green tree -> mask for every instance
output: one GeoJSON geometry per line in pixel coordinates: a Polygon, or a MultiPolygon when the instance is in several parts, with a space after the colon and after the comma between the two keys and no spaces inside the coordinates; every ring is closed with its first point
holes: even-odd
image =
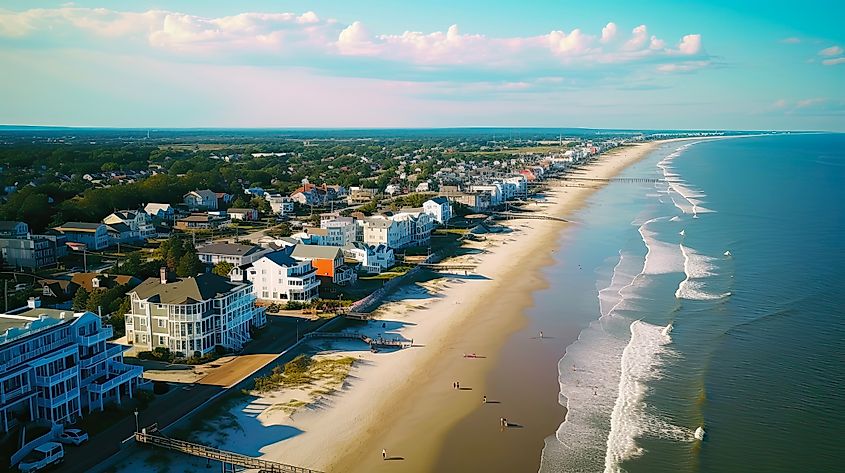
{"type": "Polygon", "coordinates": [[[86,309],[89,297],[89,296],[86,290],[82,288],[78,288],[72,300],[72,309],[81,311],[86,309]]]}
{"type": "Polygon", "coordinates": [[[212,270],[212,274],[213,273],[220,276],[227,277],[230,271],[233,269],[234,265],[231,263],[225,261],[221,261],[214,266],[212,270]]]}
{"type": "Polygon", "coordinates": [[[98,313],[103,310],[108,311],[108,308],[104,302],[108,302],[105,299],[106,291],[102,289],[94,289],[88,296],[86,304],[85,309],[91,312],[98,313]]]}
{"type": "Polygon", "coordinates": [[[191,277],[195,276],[202,271],[203,265],[195,253],[185,253],[179,260],[176,270],[177,277],[191,277]]]}

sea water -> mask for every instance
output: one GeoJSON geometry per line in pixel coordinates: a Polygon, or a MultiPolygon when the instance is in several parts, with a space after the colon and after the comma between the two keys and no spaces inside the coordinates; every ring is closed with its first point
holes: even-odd
{"type": "Polygon", "coordinates": [[[564,310],[558,316],[576,318],[584,329],[559,363],[560,403],[568,408],[565,422],[545,441],[540,472],[714,472],[843,471],[841,434],[845,429],[845,210],[845,134],[795,134],[666,143],[621,175],[658,178],[652,185],[615,183],[598,192],[575,218],[578,223],[562,250],[561,261],[578,262],[583,271],[550,283],[555,291],[595,281],[593,296],[579,290],[568,294],[572,314],[564,310]]]}

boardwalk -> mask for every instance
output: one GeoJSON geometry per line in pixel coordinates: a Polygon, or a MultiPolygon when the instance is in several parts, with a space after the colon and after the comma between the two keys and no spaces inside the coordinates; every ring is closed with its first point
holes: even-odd
{"type": "Polygon", "coordinates": [[[535,219],[550,220],[564,222],[568,222],[568,220],[558,217],[540,213],[530,212],[496,212],[491,215],[498,218],[511,219],[535,219]]]}
{"type": "Polygon", "coordinates": [[[158,447],[210,460],[221,462],[223,466],[223,471],[235,471],[235,466],[249,469],[256,469],[261,472],[272,473],[321,473],[316,470],[269,461],[253,457],[185,441],[145,432],[135,432],[135,440],[139,443],[158,447]]]}
{"type": "Polygon", "coordinates": [[[387,339],[381,337],[377,338],[372,338],[363,334],[346,332],[312,332],[305,335],[306,339],[318,338],[329,339],[341,339],[360,340],[367,344],[372,348],[381,347],[394,347],[403,348],[411,346],[411,342],[399,338],[387,339]]]}

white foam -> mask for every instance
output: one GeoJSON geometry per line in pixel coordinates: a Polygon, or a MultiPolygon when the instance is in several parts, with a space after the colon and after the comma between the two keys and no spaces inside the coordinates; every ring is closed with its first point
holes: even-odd
{"type": "Polygon", "coordinates": [[[620,467],[621,462],[641,455],[644,450],[636,444],[636,439],[647,433],[680,440],[687,440],[692,435],[684,429],[659,420],[648,414],[643,400],[647,391],[647,382],[661,375],[660,368],[663,355],[668,352],[671,339],[669,335],[670,328],[652,325],[642,321],[633,321],[630,326],[631,337],[622,354],[618,393],[611,416],[605,459],[605,473],[616,473],[622,471],[620,467]]]}
{"type": "Polygon", "coordinates": [[[695,143],[679,147],[660,161],[657,166],[662,172],[665,180],[668,185],[668,189],[678,196],[684,201],[672,198],[673,202],[677,208],[686,214],[691,214],[695,217],[701,213],[711,213],[715,211],[702,206],[703,200],[700,200],[707,196],[702,192],[691,188],[687,186],[677,173],[673,172],[672,162],[684,152],[687,148],[695,143]]]}
{"type": "Polygon", "coordinates": [[[663,219],[663,217],[650,220],[638,228],[638,230],[647,248],[647,252],[643,269],[643,274],[665,274],[683,271],[683,259],[682,255],[678,250],[675,244],[662,241],[656,238],[656,233],[648,229],[648,225],[653,222],[663,219]]]}
{"type": "Polygon", "coordinates": [[[714,294],[706,292],[706,283],[702,280],[714,274],[715,266],[713,263],[716,259],[699,253],[692,249],[681,244],[680,247],[684,260],[684,271],[686,275],[685,279],[681,281],[675,293],[676,298],[680,299],[695,300],[717,300],[729,296],[731,293],[714,294]]]}
{"type": "Polygon", "coordinates": [[[700,426],[695,430],[694,435],[695,439],[699,440],[699,441],[704,439],[705,435],[705,430],[700,426]]]}

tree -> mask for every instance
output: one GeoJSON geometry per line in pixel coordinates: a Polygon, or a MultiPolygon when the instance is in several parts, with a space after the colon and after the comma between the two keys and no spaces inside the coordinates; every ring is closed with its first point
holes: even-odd
{"type": "MultiPolygon", "coordinates": [[[[98,313],[98,315],[104,308],[107,312],[108,308],[105,302],[105,295],[106,291],[102,289],[95,289],[88,295],[86,304],[85,309],[91,312],[98,313]]],[[[78,291],[84,291],[83,289],[79,289],[78,291]]]]}
{"type": "Polygon", "coordinates": [[[178,264],[176,267],[176,274],[180,277],[191,277],[195,276],[202,271],[203,265],[195,253],[185,253],[179,260],[178,264]]]}
{"type": "Polygon", "coordinates": [[[89,296],[86,290],[82,288],[78,288],[73,298],[72,303],[72,309],[81,311],[86,309],[89,297],[89,296]]]}
{"type": "Polygon", "coordinates": [[[221,261],[214,266],[212,270],[212,274],[213,273],[220,276],[227,277],[230,271],[233,269],[234,265],[231,263],[225,261],[221,261]]]}
{"type": "Polygon", "coordinates": [[[142,269],[144,263],[139,252],[133,252],[127,257],[116,271],[118,274],[131,275],[136,275],[140,273],[142,269]]]}

